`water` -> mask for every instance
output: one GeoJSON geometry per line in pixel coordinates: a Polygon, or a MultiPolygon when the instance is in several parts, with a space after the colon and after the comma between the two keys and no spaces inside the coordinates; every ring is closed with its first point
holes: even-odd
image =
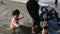
{"type": "MultiPolygon", "coordinates": [[[[54,2],[56,0],[39,0],[39,2],[54,2]]],[[[25,3],[29,0],[13,0],[11,1],[21,2],[25,3]]],[[[60,2],[60,0],[57,1],[60,2]]]]}

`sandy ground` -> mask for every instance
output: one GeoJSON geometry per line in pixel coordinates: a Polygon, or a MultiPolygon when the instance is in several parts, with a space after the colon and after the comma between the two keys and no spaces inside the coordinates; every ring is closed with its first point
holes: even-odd
{"type": "MultiPolygon", "coordinates": [[[[29,15],[27,11],[26,7],[24,3],[13,2],[6,0],[8,1],[4,0],[4,4],[0,4],[0,34],[12,34],[13,31],[11,30],[9,30],[9,25],[11,21],[12,15],[11,14],[13,10],[18,9],[19,9],[24,18],[20,21],[20,25],[23,25],[25,26],[21,26],[20,30],[17,29],[16,32],[16,34],[18,30],[19,32],[19,34],[31,34],[31,31],[32,19],[29,15]]],[[[60,3],[58,3],[58,7],[54,7],[57,11],[59,14],[59,18],[60,16],[60,3]]],[[[50,2],[51,3],[47,2],[49,3],[45,2],[50,5],[55,6],[54,3],[50,2]]],[[[59,32],[60,32],[60,31],[59,30],[59,32]]]]}

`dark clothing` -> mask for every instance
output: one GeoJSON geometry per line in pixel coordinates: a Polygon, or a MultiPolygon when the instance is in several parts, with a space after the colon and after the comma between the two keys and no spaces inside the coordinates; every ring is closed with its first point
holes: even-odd
{"type": "Polygon", "coordinates": [[[47,6],[42,6],[44,7],[41,7],[42,14],[41,12],[40,17],[41,21],[45,21],[44,20],[46,21],[47,17],[46,18],[42,16],[47,16],[48,10],[47,11],[47,6]]]}
{"type": "Polygon", "coordinates": [[[54,19],[58,19],[59,18],[58,15],[57,11],[53,8],[49,6],[43,6],[41,9],[42,12],[40,16],[42,18],[41,21],[43,19],[44,21],[44,17],[43,17],[46,13],[47,18],[46,16],[45,20],[54,19]]]}
{"type": "Polygon", "coordinates": [[[48,19],[58,19],[58,14],[53,8],[52,10],[48,12],[47,17],[48,15],[48,19]]]}
{"type": "Polygon", "coordinates": [[[58,0],[55,0],[55,4],[57,7],[58,0]]]}
{"type": "Polygon", "coordinates": [[[37,25],[37,28],[40,32],[42,29],[40,26],[40,21],[39,10],[39,5],[37,1],[33,0],[29,0],[26,4],[27,9],[29,14],[33,19],[34,20],[33,24],[34,26],[37,25]]]}
{"type": "Polygon", "coordinates": [[[26,4],[26,6],[30,15],[33,19],[34,21],[34,25],[37,25],[40,21],[39,10],[39,4],[34,0],[30,0],[32,1],[28,1],[26,4]]]}
{"type": "Polygon", "coordinates": [[[42,28],[47,29],[48,28],[48,23],[47,23],[47,14],[48,14],[48,10],[47,9],[48,6],[43,6],[41,8],[42,13],[40,14],[40,18],[41,18],[41,23],[40,23],[42,28]],[[45,25],[43,26],[43,25],[45,25]],[[44,23],[44,24],[43,24],[44,23]]]}
{"type": "MultiPolygon", "coordinates": [[[[48,24],[48,20],[53,20],[53,19],[58,21],[58,14],[55,10],[55,9],[49,6],[44,6],[40,8],[42,9],[41,10],[42,12],[40,16],[42,23],[45,23],[46,24],[44,28],[45,29],[47,29],[49,25],[48,24]],[[47,23],[43,22],[46,21],[47,21],[47,23]],[[43,18],[43,16],[44,16],[44,17],[43,18]]],[[[43,27],[43,26],[42,25],[42,27],[43,27]]]]}

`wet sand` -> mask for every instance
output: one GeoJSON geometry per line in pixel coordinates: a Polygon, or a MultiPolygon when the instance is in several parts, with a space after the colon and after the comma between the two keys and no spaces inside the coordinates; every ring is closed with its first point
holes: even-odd
{"type": "MultiPolygon", "coordinates": [[[[20,34],[31,34],[31,31],[32,19],[29,15],[26,8],[25,3],[12,2],[7,0],[7,1],[4,0],[4,3],[6,4],[0,4],[0,34],[12,34],[12,30],[7,29],[9,28],[10,21],[11,23],[12,15],[11,14],[13,10],[18,9],[19,9],[24,18],[19,22],[21,24],[19,25],[23,25],[25,26],[21,26],[20,30],[17,29],[16,32],[19,31],[19,33],[20,34]]],[[[60,17],[60,3],[58,3],[58,7],[53,7],[56,9],[59,14],[60,17]]],[[[45,2],[50,5],[55,6],[54,3],[50,2],[45,2]]],[[[60,31],[59,30],[59,32],[60,32],[60,31]]]]}

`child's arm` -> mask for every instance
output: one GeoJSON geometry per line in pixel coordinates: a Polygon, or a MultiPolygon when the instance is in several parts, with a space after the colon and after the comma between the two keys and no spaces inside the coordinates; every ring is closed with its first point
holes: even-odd
{"type": "Polygon", "coordinates": [[[19,20],[20,20],[25,17],[20,17],[19,20]]]}
{"type": "Polygon", "coordinates": [[[20,25],[14,22],[14,26],[17,27],[21,26],[20,25]]]}

